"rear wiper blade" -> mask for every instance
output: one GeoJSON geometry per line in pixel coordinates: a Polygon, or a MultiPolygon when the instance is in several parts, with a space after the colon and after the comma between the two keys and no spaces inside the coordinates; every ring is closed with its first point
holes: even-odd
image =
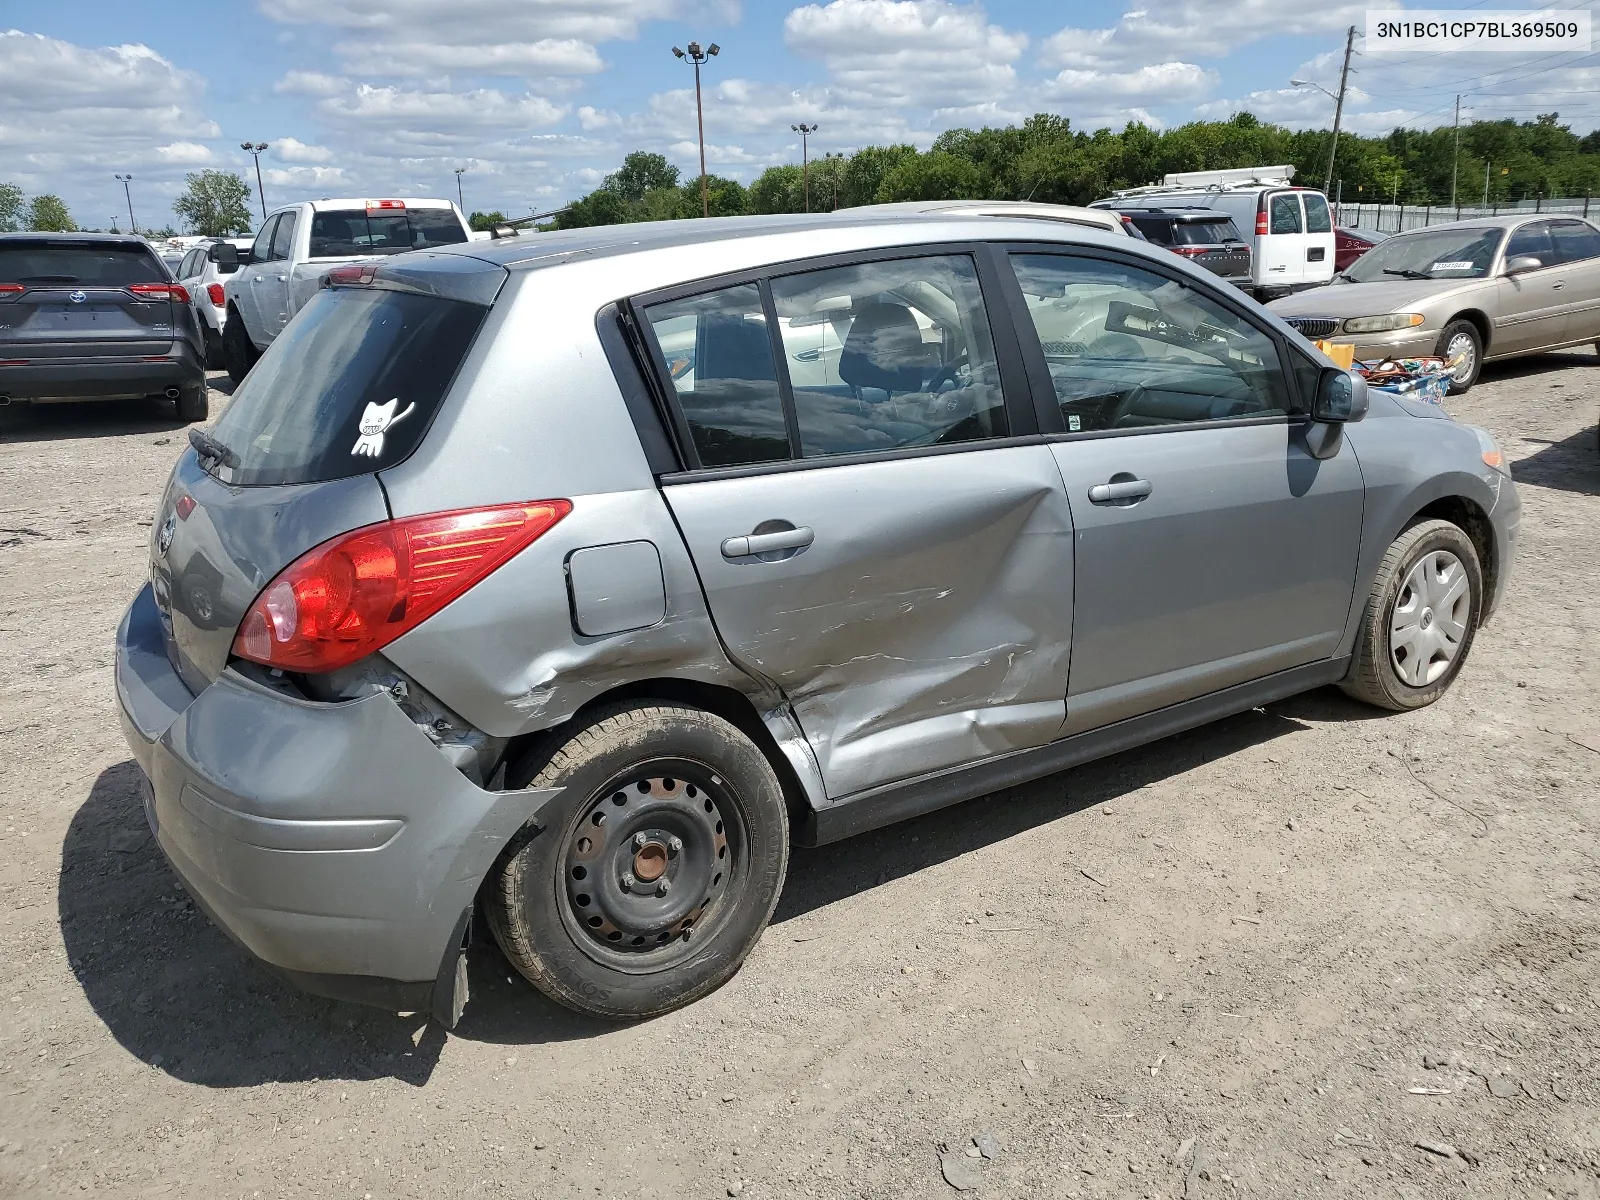
{"type": "Polygon", "coordinates": [[[189,441],[202,459],[209,459],[221,466],[233,468],[239,466],[239,459],[236,453],[215,438],[199,429],[191,427],[188,432],[189,441]]]}
{"type": "Polygon", "coordinates": [[[1399,269],[1383,268],[1382,273],[1389,275],[1394,275],[1409,279],[1422,280],[1431,280],[1432,276],[1430,274],[1409,269],[1399,269]]]}

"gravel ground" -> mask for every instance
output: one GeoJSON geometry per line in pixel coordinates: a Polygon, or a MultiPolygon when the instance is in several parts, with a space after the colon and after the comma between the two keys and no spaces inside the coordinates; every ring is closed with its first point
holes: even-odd
{"type": "Polygon", "coordinates": [[[1495,433],[1514,462],[1527,512],[1509,597],[1450,696],[1420,713],[1381,716],[1328,689],[848,843],[795,855],[775,924],[733,982],[691,1009],[634,1027],[599,1026],[543,1002],[490,947],[473,952],[471,1005],[458,1029],[301,996],[254,968],[186,899],[146,832],[109,678],[114,626],[145,571],[149,516],[185,432],[158,408],[84,407],[0,415],[0,942],[9,978],[0,991],[0,1194],[153,1196],[936,1197],[970,1181],[982,1197],[1600,1196],[1600,864],[1600,609],[1599,358],[1586,351],[1499,368],[1452,409],[1495,433]]]}

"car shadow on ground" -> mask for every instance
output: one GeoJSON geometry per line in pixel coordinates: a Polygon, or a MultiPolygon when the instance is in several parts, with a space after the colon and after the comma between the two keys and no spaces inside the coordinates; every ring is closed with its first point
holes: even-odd
{"type": "Polygon", "coordinates": [[[1512,476],[1518,484],[1557,489],[1588,495],[1600,495],[1600,433],[1592,422],[1575,434],[1556,443],[1525,436],[1522,441],[1543,445],[1542,449],[1511,464],[1512,476]]]}
{"type": "MultiPolygon", "coordinates": [[[[1499,382],[1539,377],[1552,389],[1570,386],[1578,382],[1566,374],[1566,370],[1600,369],[1600,356],[1592,346],[1580,346],[1557,352],[1532,355],[1483,365],[1478,383],[1499,382]]],[[[1446,408],[1451,404],[1447,398],[1446,408]]]]}
{"type": "Polygon", "coordinates": [[[186,429],[186,423],[177,419],[171,402],[155,397],[141,400],[97,401],[51,404],[12,403],[0,408],[0,442],[28,442],[69,440],[138,434],[172,434],[186,429]]]}
{"type": "MultiPolygon", "coordinates": [[[[130,760],[103,771],[70,824],[63,849],[57,906],[69,963],[93,1008],[120,1044],[138,1058],[182,1080],[216,1088],[274,1082],[391,1077],[420,1086],[430,1078],[447,1036],[423,1014],[404,1016],[305,995],[258,966],[193,906],[163,858],[144,820],[140,772],[130,760]]],[[[1325,721],[1365,716],[1370,711],[1326,689],[1231,718],[1084,766],[826,847],[795,851],[774,921],[777,927],[833,903],[1193,769],[1325,721]]],[[[470,1002],[454,1036],[496,1044],[530,1044],[594,1037],[615,1026],[573,1014],[543,997],[514,972],[488,938],[469,952],[470,1002]]]]}

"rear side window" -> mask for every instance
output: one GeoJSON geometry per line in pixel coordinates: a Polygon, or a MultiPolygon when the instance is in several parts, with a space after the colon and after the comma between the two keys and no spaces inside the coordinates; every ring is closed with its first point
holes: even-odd
{"type": "Polygon", "coordinates": [[[67,241],[55,242],[17,241],[0,243],[0,283],[46,286],[59,285],[82,285],[120,287],[141,283],[165,282],[168,274],[149,250],[136,245],[99,244],[67,241]]]}
{"type": "Polygon", "coordinates": [[[451,209],[368,210],[367,209],[321,211],[314,214],[310,233],[310,258],[325,258],[391,254],[464,242],[469,239],[451,209]]]}
{"type": "Polygon", "coordinates": [[[1172,241],[1171,222],[1165,219],[1145,217],[1133,217],[1133,223],[1145,237],[1149,241],[1162,245],[1170,245],[1172,241]]]}
{"type": "Polygon", "coordinates": [[[1586,222],[1568,220],[1551,222],[1551,233],[1555,249],[1555,259],[1558,264],[1600,257],[1600,232],[1586,222]]]}
{"type": "Polygon", "coordinates": [[[379,288],[332,288],[317,293],[251,371],[212,433],[238,460],[216,470],[223,482],[247,486],[317,482],[379,471],[402,461],[418,446],[489,309],[476,304],[379,288]]]}
{"type": "Polygon", "coordinates": [[[1307,233],[1328,233],[1332,231],[1331,217],[1325,197],[1318,193],[1304,193],[1302,197],[1304,202],[1307,233]]]}
{"type": "Polygon", "coordinates": [[[1299,198],[1294,193],[1281,193],[1270,197],[1270,222],[1269,229],[1271,234],[1297,234],[1301,232],[1301,212],[1299,198]]]}

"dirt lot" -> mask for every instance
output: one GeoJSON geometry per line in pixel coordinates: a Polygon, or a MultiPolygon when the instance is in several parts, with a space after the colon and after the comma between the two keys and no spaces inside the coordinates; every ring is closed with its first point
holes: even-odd
{"type": "Polygon", "coordinates": [[[955,1195],[940,1169],[973,1174],[981,1197],[1600,1196],[1600,537],[1600,357],[1575,352],[1498,370],[1452,410],[1496,433],[1514,462],[1527,513],[1509,598],[1447,700],[1416,715],[1380,716],[1327,690],[823,851],[797,852],[774,925],[733,983],[687,1011],[631,1028],[594,1025],[542,1001],[489,947],[474,952],[471,1005],[458,1030],[298,995],[252,966],[186,899],[146,832],[109,678],[114,628],[145,571],[149,516],[185,433],[158,409],[78,408],[0,416],[0,945],[9,978],[0,988],[0,1195],[236,1196],[905,1197],[955,1195]]]}

